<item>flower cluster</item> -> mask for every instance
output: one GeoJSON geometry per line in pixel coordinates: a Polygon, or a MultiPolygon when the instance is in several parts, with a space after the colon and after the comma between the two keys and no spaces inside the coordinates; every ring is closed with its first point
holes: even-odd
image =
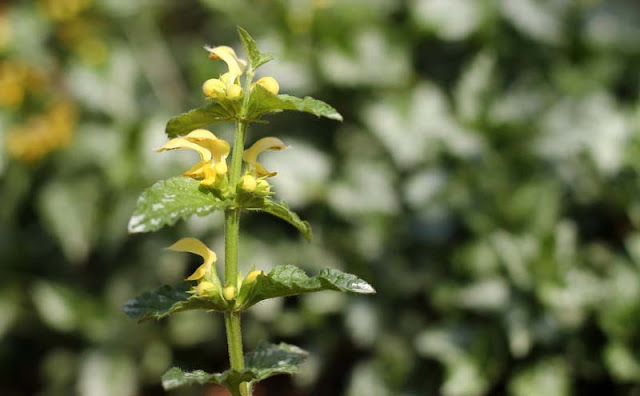
{"type": "MultiPolygon", "coordinates": [[[[230,144],[207,129],[195,129],[187,134],[172,139],[156,150],[160,152],[181,149],[193,150],[199,154],[200,160],[182,175],[200,180],[200,185],[216,190],[221,195],[231,194],[227,198],[233,199],[236,192],[227,188],[229,183],[227,158],[230,154],[230,144]]],[[[242,286],[252,284],[263,271],[253,270],[243,279],[239,276],[237,285],[227,285],[223,288],[215,270],[216,254],[200,241],[194,238],[183,238],[168,248],[173,251],[188,252],[201,256],[204,261],[193,274],[186,278],[187,281],[197,281],[197,285],[192,288],[193,293],[202,297],[220,296],[227,301],[233,301],[237,296],[242,286]]],[[[266,137],[258,140],[242,153],[242,158],[244,166],[236,188],[238,193],[251,194],[261,198],[270,195],[270,186],[266,179],[275,176],[277,172],[268,171],[258,160],[258,156],[265,151],[280,151],[289,147],[277,137],[266,137]]],[[[228,71],[217,78],[207,80],[203,85],[203,93],[212,100],[234,99],[244,97],[240,78],[243,74],[247,65],[245,61],[238,58],[232,48],[226,46],[204,47],[209,53],[209,58],[213,60],[221,59],[228,65],[228,71]]],[[[279,91],[279,83],[272,77],[264,77],[249,86],[251,90],[257,83],[276,96],[279,91]]]]}
{"type": "Polygon", "coordinates": [[[243,285],[250,285],[255,282],[258,276],[265,273],[258,270],[253,270],[247,274],[246,278],[238,277],[238,285],[228,285],[223,288],[220,280],[215,270],[215,264],[217,260],[217,255],[199,240],[194,238],[182,238],[166,249],[178,252],[185,252],[194,254],[202,257],[203,263],[184,281],[197,281],[197,283],[192,289],[192,293],[202,297],[220,295],[227,301],[233,301],[237,296],[239,291],[243,285]]]}
{"type": "MultiPolygon", "coordinates": [[[[240,77],[244,73],[246,66],[246,61],[238,58],[235,52],[231,47],[223,46],[210,47],[206,46],[205,48],[209,53],[209,58],[213,60],[222,60],[228,65],[228,72],[224,73],[218,78],[213,78],[204,82],[202,89],[204,94],[207,98],[218,99],[235,99],[243,97],[244,93],[240,81],[240,77]]],[[[262,86],[268,91],[275,95],[279,93],[279,84],[275,78],[271,77],[263,77],[256,82],[250,85],[252,89],[257,83],[262,86]]]]}
{"type": "MultiPolygon", "coordinates": [[[[157,150],[158,152],[179,149],[188,149],[196,151],[200,157],[200,161],[182,175],[200,180],[201,185],[209,187],[216,187],[220,190],[228,184],[228,171],[227,158],[231,152],[229,143],[217,137],[210,131],[203,129],[196,129],[185,135],[171,140],[157,150]]],[[[229,46],[205,47],[209,54],[209,58],[215,60],[221,59],[228,65],[228,71],[216,79],[208,79],[203,86],[203,90],[206,96],[213,99],[232,99],[244,95],[239,81],[247,66],[246,61],[238,58],[234,50],[229,46]]],[[[243,153],[244,171],[238,185],[243,191],[260,195],[268,195],[271,190],[266,178],[275,176],[278,172],[271,172],[258,162],[258,155],[264,151],[280,151],[289,147],[279,139],[274,137],[266,137],[257,141],[243,153]]],[[[272,77],[263,77],[251,86],[259,84],[274,95],[279,92],[279,83],[272,77]]]]}

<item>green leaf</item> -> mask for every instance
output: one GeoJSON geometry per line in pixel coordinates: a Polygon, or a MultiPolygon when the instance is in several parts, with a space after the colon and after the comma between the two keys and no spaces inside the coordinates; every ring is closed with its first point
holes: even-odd
{"type": "Polygon", "coordinates": [[[247,368],[255,374],[255,380],[260,381],[275,375],[282,374],[293,374],[299,370],[299,367],[306,359],[309,353],[293,345],[282,343],[278,345],[266,343],[262,343],[252,352],[248,353],[245,357],[245,364],[247,368]]]}
{"type": "Polygon", "coordinates": [[[182,311],[200,309],[222,311],[226,310],[226,304],[221,297],[216,301],[211,297],[203,298],[188,293],[190,286],[187,282],[182,285],[177,287],[165,285],[153,291],[145,293],[126,302],[123,307],[125,314],[131,318],[141,321],[152,319],[160,319],[174,313],[182,311]]]}
{"type": "Polygon", "coordinates": [[[224,106],[217,102],[210,102],[204,106],[179,115],[170,119],[166,126],[166,133],[170,139],[172,138],[186,134],[195,129],[203,127],[216,122],[228,121],[234,119],[234,115],[229,113],[224,106]]]}
{"type": "Polygon", "coordinates": [[[298,347],[283,343],[278,345],[263,343],[256,350],[246,355],[245,360],[245,369],[240,371],[230,369],[222,373],[209,374],[201,370],[190,372],[184,372],[179,368],[175,367],[166,372],[162,377],[162,383],[165,390],[169,390],[186,385],[213,383],[219,384],[231,388],[238,389],[241,382],[257,382],[275,375],[284,374],[293,374],[299,370],[299,365],[303,363],[308,354],[298,347]]]}
{"type": "Polygon", "coordinates": [[[249,57],[250,67],[255,70],[262,65],[274,59],[273,55],[260,52],[255,41],[247,31],[242,28],[238,26],[237,29],[244,48],[247,55],[249,57]]]}
{"type": "Polygon", "coordinates": [[[335,269],[325,268],[316,276],[309,278],[302,269],[291,265],[277,266],[266,275],[258,275],[256,281],[242,286],[239,295],[240,309],[245,309],[263,300],[272,298],[289,296],[326,290],[367,294],[375,293],[374,287],[356,276],[335,269]]]}
{"type": "Polygon", "coordinates": [[[285,202],[277,203],[268,199],[264,199],[264,206],[258,209],[286,221],[298,229],[303,234],[306,239],[310,242],[312,238],[311,228],[310,224],[306,221],[301,220],[297,214],[289,209],[285,202]]]}
{"type": "Polygon", "coordinates": [[[257,83],[252,90],[249,105],[247,118],[252,119],[257,119],[262,115],[268,113],[280,112],[284,110],[290,110],[310,113],[320,117],[324,117],[335,120],[342,121],[342,117],[333,107],[322,101],[310,97],[300,98],[288,95],[275,95],[270,92],[257,83]]]}
{"type": "Polygon", "coordinates": [[[230,201],[222,200],[215,196],[211,190],[200,185],[198,181],[190,178],[180,176],[163,181],[159,181],[142,193],[137,202],[136,208],[129,222],[128,228],[130,233],[155,231],[165,226],[175,224],[178,219],[185,219],[195,214],[203,216],[217,210],[222,210],[230,205],[230,201]]]}

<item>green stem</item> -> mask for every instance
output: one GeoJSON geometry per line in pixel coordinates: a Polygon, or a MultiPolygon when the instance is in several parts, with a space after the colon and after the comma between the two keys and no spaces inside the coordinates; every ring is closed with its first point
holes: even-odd
{"type": "MultiPolygon", "coordinates": [[[[225,211],[225,285],[238,287],[238,250],[241,209],[231,207],[225,211]]],[[[248,110],[250,91],[250,86],[254,73],[252,69],[248,69],[246,74],[244,90],[245,96],[239,116],[236,122],[236,131],[232,151],[230,175],[230,185],[235,189],[239,181],[242,167],[242,157],[247,127],[247,123],[244,119],[248,110]]],[[[244,370],[244,365],[241,326],[241,312],[225,312],[224,316],[230,364],[233,370],[244,370]]],[[[240,389],[231,389],[233,396],[239,396],[240,389]]]]}
{"type": "Polygon", "coordinates": [[[224,316],[226,329],[230,361],[231,367],[235,370],[244,370],[244,360],[242,346],[240,312],[225,312],[224,316]]]}

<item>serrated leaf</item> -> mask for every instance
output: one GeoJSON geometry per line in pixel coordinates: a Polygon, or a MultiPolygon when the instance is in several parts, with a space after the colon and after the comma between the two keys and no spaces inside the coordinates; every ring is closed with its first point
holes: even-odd
{"type": "Polygon", "coordinates": [[[232,120],[234,115],[229,113],[224,106],[217,102],[210,102],[204,106],[171,118],[167,123],[165,131],[169,138],[172,138],[186,134],[195,129],[203,127],[216,122],[232,120]]]}
{"type": "Polygon", "coordinates": [[[247,116],[250,119],[257,119],[264,114],[290,110],[310,113],[317,116],[342,121],[342,116],[333,107],[322,101],[310,97],[300,98],[284,94],[278,95],[273,94],[257,83],[252,90],[247,116]]]}
{"type": "Polygon", "coordinates": [[[159,181],[142,193],[137,202],[135,210],[128,224],[129,232],[134,233],[155,231],[165,226],[175,224],[177,220],[187,218],[193,215],[203,216],[217,210],[222,210],[230,205],[230,201],[222,200],[215,196],[212,191],[200,185],[198,181],[185,177],[175,177],[164,181],[159,181]]]}
{"type": "Polygon", "coordinates": [[[209,374],[201,370],[190,372],[184,372],[179,368],[175,367],[166,372],[162,377],[162,383],[165,390],[170,390],[181,386],[199,384],[214,383],[237,389],[241,382],[257,382],[275,375],[284,374],[293,374],[299,370],[299,365],[304,362],[308,354],[298,347],[283,343],[277,345],[264,343],[258,346],[255,351],[247,354],[245,360],[245,369],[240,371],[230,369],[222,373],[209,374]]]}
{"type": "Polygon", "coordinates": [[[190,285],[186,283],[177,287],[165,285],[153,291],[145,293],[126,302],[123,307],[125,314],[131,318],[141,321],[151,319],[160,319],[174,313],[182,311],[200,309],[222,311],[226,310],[226,305],[221,298],[217,302],[210,298],[201,298],[188,293],[190,285]]]}
{"type": "Polygon", "coordinates": [[[286,221],[298,229],[309,242],[311,241],[312,237],[311,228],[310,224],[306,221],[301,220],[299,216],[295,212],[291,211],[285,203],[277,203],[268,199],[264,199],[264,206],[258,209],[286,221]]]}
{"type": "Polygon", "coordinates": [[[256,69],[262,65],[274,59],[273,55],[260,52],[255,41],[247,31],[242,28],[238,26],[237,29],[244,48],[246,53],[249,58],[250,66],[251,68],[256,69]]]}
{"type": "Polygon", "coordinates": [[[375,289],[365,281],[356,276],[335,269],[325,268],[316,276],[309,278],[302,269],[291,265],[284,265],[273,268],[267,275],[258,275],[255,283],[243,285],[239,294],[241,301],[240,309],[245,309],[263,300],[272,298],[289,296],[326,290],[367,294],[375,293],[375,289]]]}
{"type": "Polygon", "coordinates": [[[274,375],[283,374],[293,374],[299,370],[299,366],[306,360],[308,353],[296,346],[284,343],[278,345],[266,343],[262,343],[252,352],[247,354],[245,358],[245,364],[248,369],[255,373],[255,379],[259,381],[263,380],[274,375]]]}

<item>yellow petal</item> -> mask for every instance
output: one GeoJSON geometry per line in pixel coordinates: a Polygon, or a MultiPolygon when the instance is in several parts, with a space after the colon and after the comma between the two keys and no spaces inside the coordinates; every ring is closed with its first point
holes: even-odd
{"type": "Polygon", "coordinates": [[[197,163],[191,168],[183,174],[184,176],[193,177],[198,177],[202,176],[207,173],[206,172],[206,168],[211,166],[210,165],[210,161],[208,161],[204,160],[197,163]]]}
{"type": "Polygon", "coordinates": [[[210,269],[210,265],[208,268],[206,264],[202,264],[188,277],[184,279],[187,280],[197,280],[201,279],[208,273],[210,269]]]}
{"type": "Polygon", "coordinates": [[[280,151],[286,149],[288,146],[283,143],[280,139],[273,137],[265,137],[256,142],[248,149],[243,152],[243,160],[247,162],[254,170],[257,177],[268,176],[274,176],[276,172],[270,172],[261,164],[257,162],[257,158],[260,153],[264,151],[280,151]]]}
{"type": "Polygon", "coordinates": [[[215,173],[219,175],[223,175],[227,173],[228,169],[226,161],[221,161],[223,162],[216,163],[214,167],[215,169],[215,173]]]}
{"type": "Polygon", "coordinates": [[[195,129],[183,137],[186,139],[190,141],[195,142],[211,140],[218,140],[218,139],[213,133],[208,130],[204,129],[195,129]]]}
{"type": "Polygon", "coordinates": [[[264,151],[280,151],[286,149],[288,146],[284,144],[281,140],[275,137],[265,137],[257,141],[248,149],[244,151],[243,155],[243,159],[247,162],[251,164],[255,163],[259,154],[264,151]]]}
{"type": "Polygon", "coordinates": [[[202,146],[192,142],[183,137],[179,137],[171,140],[161,147],[155,150],[159,152],[177,149],[188,149],[196,151],[200,154],[201,160],[210,161],[212,157],[211,156],[211,152],[202,146]]]}
{"type": "Polygon", "coordinates": [[[189,252],[201,256],[204,261],[202,265],[196,269],[194,273],[186,279],[189,280],[194,280],[201,279],[206,273],[210,271],[212,266],[217,259],[216,254],[212,251],[203,243],[197,239],[193,238],[182,238],[168,248],[170,250],[181,252],[189,252]]]}
{"type": "Polygon", "coordinates": [[[209,58],[213,60],[220,59],[224,61],[227,65],[231,74],[237,76],[241,76],[246,66],[246,62],[238,58],[235,52],[231,47],[225,46],[218,46],[216,47],[204,47],[210,53],[209,58]]]}
{"type": "Polygon", "coordinates": [[[216,180],[216,172],[214,171],[209,163],[208,165],[203,168],[204,170],[204,179],[199,183],[202,185],[206,186],[210,186],[214,184],[216,180]]]}
{"type": "Polygon", "coordinates": [[[224,140],[218,138],[210,131],[203,129],[196,129],[185,136],[184,138],[203,147],[209,151],[214,162],[219,162],[227,158],[230,151],[230,144],[224,140]]]}

